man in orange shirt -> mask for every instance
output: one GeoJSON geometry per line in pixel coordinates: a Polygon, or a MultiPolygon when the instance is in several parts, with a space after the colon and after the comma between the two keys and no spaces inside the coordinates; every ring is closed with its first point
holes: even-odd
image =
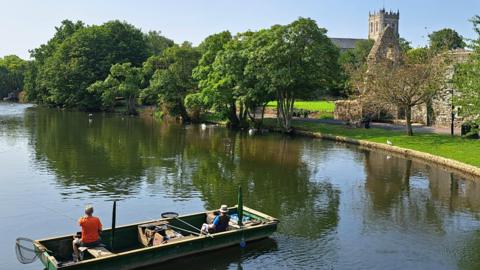
{"type": "Polygon", "coordinates": [[[81,239],[76,237],[73,241],[74,261],[78,261],[79,255],[79,247],[95,247],[101,244],[100,238],[100,234],[102,230],[102,225],[99,218],[93,216],[93,207],[88,205],[85,209],[85,216],[80,218],[78,222],[82,229],[81,239]]]}

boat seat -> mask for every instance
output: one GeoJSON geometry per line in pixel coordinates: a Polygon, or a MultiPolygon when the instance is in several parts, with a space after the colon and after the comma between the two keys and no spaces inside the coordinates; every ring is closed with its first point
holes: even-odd
{"type": "Polygon", "coordinates": [[[84,247],[79,247],[79,251],[81,252],[85,252],[86,251],[91,255],[96,258],[106,257],[109,256],[114,255],[113,253],[108,250],[104,247],[100,246],[96,247],[91,247],[93,248],[84,247]]]}

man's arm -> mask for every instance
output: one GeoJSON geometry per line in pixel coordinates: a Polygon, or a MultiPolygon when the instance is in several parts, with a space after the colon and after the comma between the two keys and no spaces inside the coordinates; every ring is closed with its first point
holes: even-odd
{"type": "Polygon", "coordinates": [[[99,236],[101,234],[102,230],[102,224],[99,218],[98,220],[98,230],[99,236]]]}
{"type": "Polygon", "coordinates": [[[212,224],[214,227],[218,225],[219,223],[219,221],[220,219],[218,214],[214,219],[212,224]]]}

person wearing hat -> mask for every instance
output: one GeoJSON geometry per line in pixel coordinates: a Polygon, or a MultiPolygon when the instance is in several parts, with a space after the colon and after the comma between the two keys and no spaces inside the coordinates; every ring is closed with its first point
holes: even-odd
{"type": "Polygon", "coordinates": [[[93,210],[94,212],[93,206],[89,205],[85,207],[85,215],[78,220],[78,224],[82,227],[81,237],[75,237],[73,241],[74,261],[78,261],[79,255],[79,247],[95,247],[101,244],[100,238],[100,234],[102,230],[102,225],[98,217],[93,216],[93,210]]]}
{"type": "Polygon", "coordinates": [[[202,225],[201,232],[205,234],[212,233],[222,232],[227,230],[229,224],[230,218],[228,214],[228,209],[227,205],[222,205],[219,210],[220,215],[216,215],[212,223],[213,224],[209,224],[205,223],[202,225]]]}

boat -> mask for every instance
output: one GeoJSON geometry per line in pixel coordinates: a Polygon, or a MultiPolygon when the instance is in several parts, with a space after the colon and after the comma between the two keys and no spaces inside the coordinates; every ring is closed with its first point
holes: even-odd
{"type": "Polygon", "coordinates": [[[249,242],[267,238],[276,231],[279,221],[275,218],[240,204],[229,208],[228,213],[231,217],[227,231],[209,234],[200,234],[194,228],[200,228],[202,224],[214,217],[215,211],[208,211],[180,216],[168,216],[153,220],[117,227],[112,222],[112,228],[102,231],[101,239],[104,246],[90,249],[85,248],[82,250],[83,259],[77,262],[72,261],[72,241],[75,236],[69,235],[32,241],[34,248],[46,270],[75,270],[123,270],[139,268],[160,263],[185,256],[206,252],[236,245],[243,245],[249,242]]]}

